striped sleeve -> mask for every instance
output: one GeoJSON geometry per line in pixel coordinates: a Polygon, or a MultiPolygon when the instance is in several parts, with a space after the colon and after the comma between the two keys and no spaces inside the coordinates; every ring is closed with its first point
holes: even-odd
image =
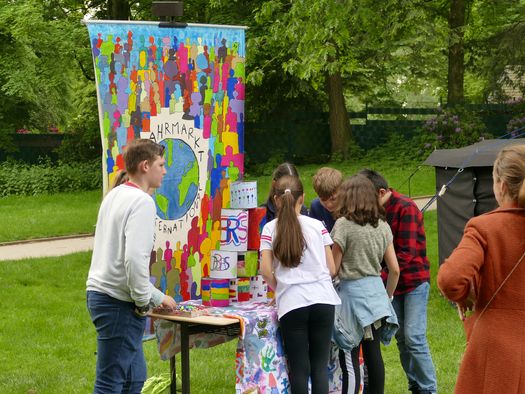
{"type": "Polygon", "coordinates": [[[323,226],[325,225],[321,225],[321,234],[323,241],[323,243],[325,246],[329,246],[333,244],[333,241],[328,230],[323,226]]]}
{"type": "Polygon", "coordinates": [[[270,227],[267,223],[263,228],[260,238],[260,251],[267,250],[273,250],[272,244],[273,242],[273,235],[270,227]]]}

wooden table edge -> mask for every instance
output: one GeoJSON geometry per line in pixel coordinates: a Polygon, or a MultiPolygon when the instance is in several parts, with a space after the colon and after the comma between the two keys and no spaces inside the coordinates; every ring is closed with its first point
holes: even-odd
{"type": "Polygon", "coordinates": [[[218,326],[226,326],[239,323],[239,319],[207,315],[200,316],[194,317],[186,317],[169,315],[153,313],[150,313],[147,315],[153,318],[166,320],[175,322],[175,323],[179,322],[199,324],[213,325],[218,326]]]}

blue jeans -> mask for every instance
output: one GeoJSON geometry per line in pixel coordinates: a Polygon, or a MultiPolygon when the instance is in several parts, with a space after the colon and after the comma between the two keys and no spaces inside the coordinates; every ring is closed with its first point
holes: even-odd
{"type": "Polygon", "coordinates": [[[397,345],[400,353],[400,360],[409,382],[409,390],[437,392],[437,387],[436,374],[426,336],[427,322],[427,307],[430,285],[427,281],[410,292],[401,295],[395,296],[392,303],[398,318],[399,328],[396,334],[397,345]]]}
{"type": "Polygon", "coordinates": [[[142,338],[146,322],[146,317],[140,317],[135,314],[133,303],[121,301],[99,292],[87,291],[87,306],[92,320],[97,332],[97,351],[96,380],[94,390],[94,394],[121,393],[140,393],[147,377],[147,373],[142,344],[142,338]]]}

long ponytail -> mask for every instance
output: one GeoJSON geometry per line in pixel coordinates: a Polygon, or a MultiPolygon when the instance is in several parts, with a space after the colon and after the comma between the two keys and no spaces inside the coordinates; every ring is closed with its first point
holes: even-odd
{"type": "Polygon", "coordinates": [[[300,223],[295,209],[299,199],[303,194],[303,187],[301,182],[298,177],[290,176],[284,176],[277,181],[275,187],[275,196],[278,209],[277,213],[276,234],[273,244],[273,253],[283,266],[290,268],[297,267],[300,263],[303,252],[306,244],[300,223]]]}

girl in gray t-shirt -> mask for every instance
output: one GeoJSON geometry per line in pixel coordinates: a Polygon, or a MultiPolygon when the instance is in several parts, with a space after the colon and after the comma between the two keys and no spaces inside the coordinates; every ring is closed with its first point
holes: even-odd
{"type": "MultiPolygon", "coordinates": [[[[358,349],[362,344],[364,360],[368,370],[369,394],[384,392],[384,367],[380,347],[380,342],[387,344],[397,329],[398,325],[394,310],[390,303],[399,278],[399,268],[392,241],[393,237],[389,226],[384,219],[384,211],[379,201],[379,197],[371,181],[358,174],[344,181],[338,193],[338,218],[331,233],[334,244],[332,249],[336,268],[340,281],[339,295],[342,302],[341,307],[336,309],[335,338],[341,348],[349,348],[358,349]],[[389,271],[386,290],[381,278],[381,264],[384,259],[389,271]]],[[[358,367],[355,371],[356,381],[360,380],[360,372],[358,367]]]]}

